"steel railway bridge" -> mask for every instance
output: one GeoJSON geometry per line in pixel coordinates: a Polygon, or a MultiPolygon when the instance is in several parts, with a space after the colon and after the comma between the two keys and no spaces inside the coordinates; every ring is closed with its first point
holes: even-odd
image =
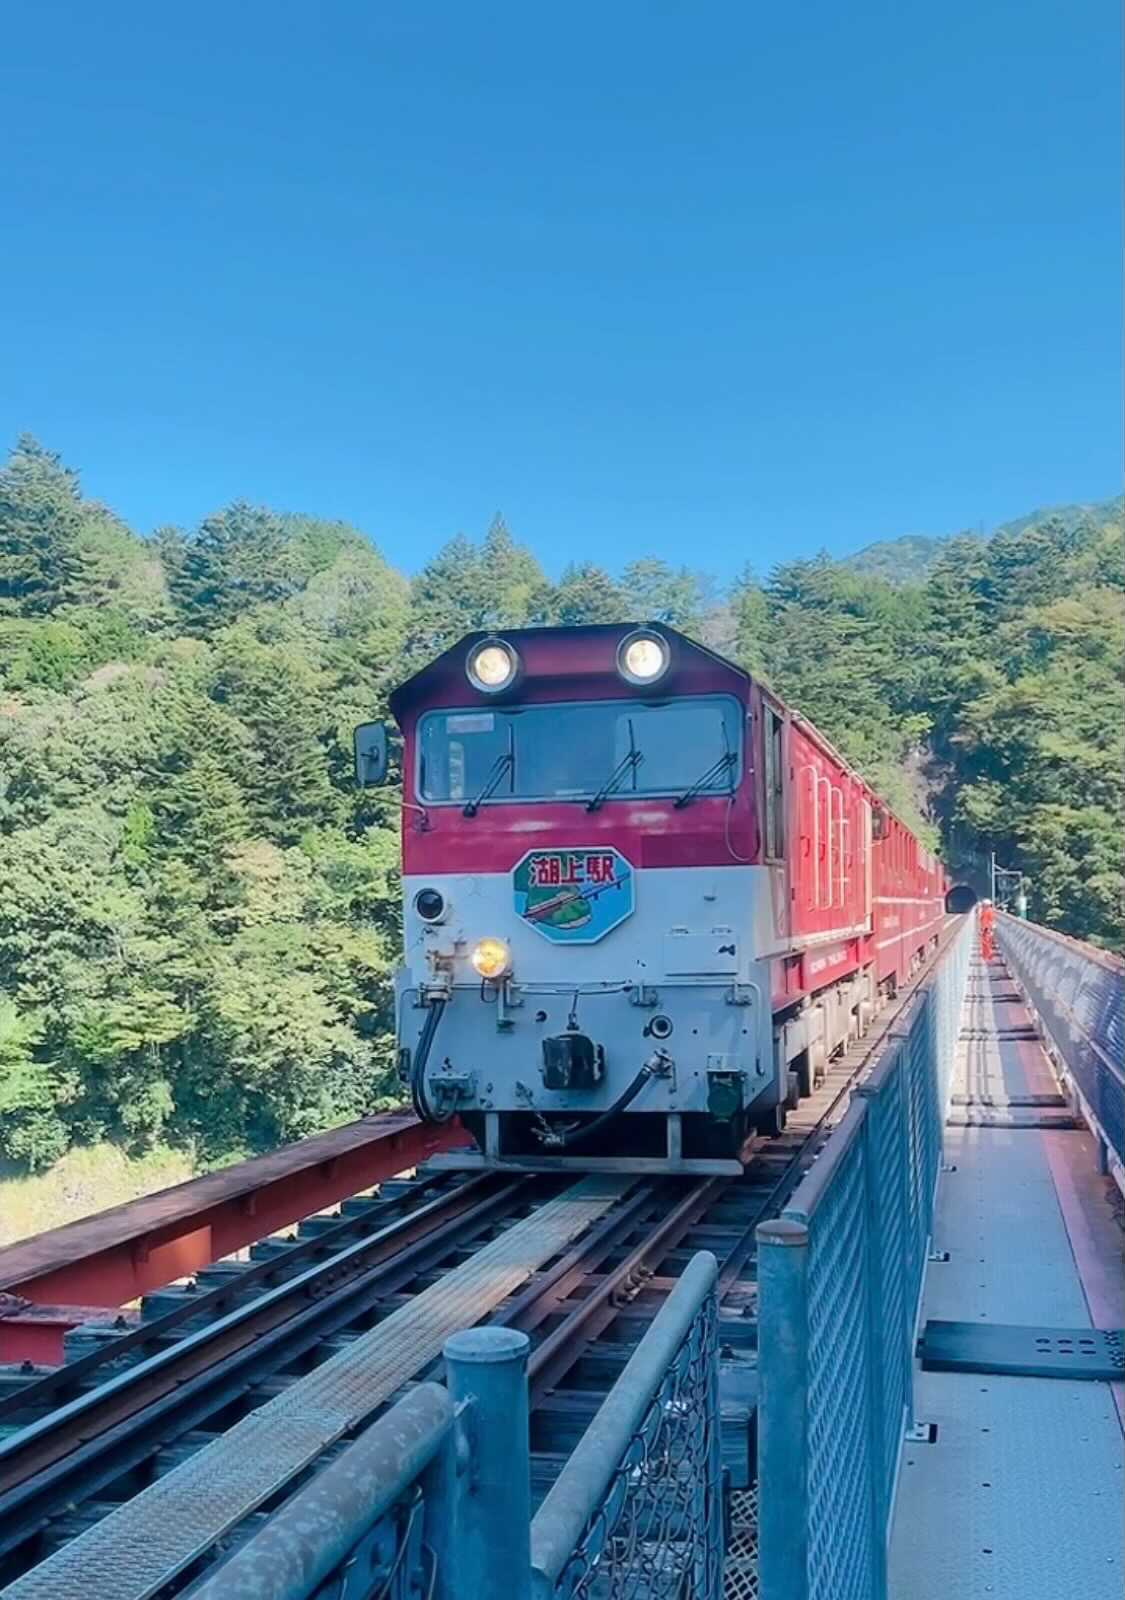
{"type": "Polygon", "coordinates": [[[936,957],[774,1138],[760,1143],[743,1178],[466,1174],[441,1165],[457,1131],[377,1116],[0,1250],[0,1594],[10,1600],[132,1600],[189,1595],[210,1600],[530,1600],[530,1596],[900,1600],[1121,1595],[1125,1122],[1122,964],[1048,930],[1001,915],[995,959],[982,961],[973,916],[949,916],[936,957]]]}

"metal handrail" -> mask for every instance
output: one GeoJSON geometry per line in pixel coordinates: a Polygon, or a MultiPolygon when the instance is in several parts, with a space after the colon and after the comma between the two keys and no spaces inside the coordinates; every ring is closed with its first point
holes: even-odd
{"type": "Polygon", "coordinates": [[[1115,953],[1058,930],[1014,916],[1010,913],[998,909],[996,916],[998,921],[1006,921],[1018,927],[1033,929],[1035,933],[1055,942],[1066,948],[1087,958],[1118,976],[1125,976],[1125,959],[1115,953]]]}
{"type": "Polygon", "coordinates": [[[454,1404],[448,1392],[438,1384],[426,1382],[417,1386],[269,1518],[264,1527],[194,1591],[195,1600],[224,1600],[253,1595],[256,1600],[305,1600],[340,1566],[431,1464],[454,1424],[454,1404]]]}
{"type": "Polygon", "coordinates": [[[694,1256],[606,1398],[533,1519],[531,1531],[531,1559],[535,1583],[550,1592],[575,1551],[592,1513],[601,1505],[619,1465],[699,1311],[717,1282],[718,1268],[714,1254],[702,1250],[694,1256]]]}
{"type": "Polygon", "coordinates": [[[783,1211],[782,1216],[788,1220],[807,1223],[811,1220],[860,1131],[866,1112],[863,1100],[852,1100],[844,1116],[834,1129],[823,1150],[783,1211]]]}
{"type": "Polygon", "coordinates": [[[814,764],[810,762],[802,766],[802,774],[807,773],[811,779],[812,835],[811,843],[812,851],[811,859],[814,869],[814,888],[811,909],[819,909],[821,905],[820,886],[820,872],[819,777],[814,764]]]}

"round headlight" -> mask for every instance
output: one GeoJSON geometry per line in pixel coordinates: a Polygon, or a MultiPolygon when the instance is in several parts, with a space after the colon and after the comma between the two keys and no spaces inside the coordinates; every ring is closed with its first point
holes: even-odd
{"type": "Polygon", "coordinates": [[[667,641],[655,632],[637,631],[626,636],[618,646],[617,657],[618,671],[625,680],[638,686],[653,684],[663,677],[670,665],[671,655],[667,641]]]}
{"type": "Polygon", "coordinates": [[[496,980],[504,976],[510,968],[510,951],[504,941],[496,938],[483,938],[473,948],[470,955],[471,964],[482,979],[496,980]]]}
{"type": "Polygon", "coordinates": [[[477,689],[486,693],[498,693],[512,686],[518,674],[519,660],[515,650],[503,640],[491,638],[479,642],[470,649],[466,664],[466,670],[470,683],[477,689]]]}
{"type": "Polygon", "coordinates": [[[447,904],[444,896],[436,889],[428,887],[419,890],[414,897],[414,909],[421,920],[428,923],[437,923],[443,920],[447,912],[447,904]]]}

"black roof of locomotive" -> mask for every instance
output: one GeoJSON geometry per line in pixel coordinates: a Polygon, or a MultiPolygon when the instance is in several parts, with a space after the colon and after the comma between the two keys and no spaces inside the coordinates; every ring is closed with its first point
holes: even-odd
{"type": "MultiPolygon", "coordinates": [[[[624,621],[613,623],[559,625],[536,627],[482,629],[469,631],[391,692],[388,703],[395,717],[449,680],[452,673],[462,677],[465,659],[473,645],[486,639],[495,638],[511,643],[518,651],[522,641],[601,637],[608,636],[620,639],[639,629],[649,630],[667,637],[680,650],[703,661],[712,663],[748,683],[751,679],[745,670],[732,661],[666,623],[643,621],[624,621]]],[[[490,699],[485,695],[480,695],[482,701],[490,699]]]]}

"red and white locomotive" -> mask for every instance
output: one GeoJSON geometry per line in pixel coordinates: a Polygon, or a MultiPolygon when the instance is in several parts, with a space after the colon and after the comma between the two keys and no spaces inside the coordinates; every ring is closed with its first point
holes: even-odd
{"type": "MultiPolygon", "coordinates": [[[[883,994],[904,980],[938,938],[947,886],[943,869],[814,728],[738,667],[666,626],[598,625],[469,635],[395,690],[390,704],[402,731],[404,960],[396,981],[399,1062],[420,1116],[438,1122],[456,1114],[478,1143],[463,1165],[737,1172],[752,1133],[778,1131],[799,1094],[811,1092],[828,1057],[863,1030],[883,994]]],[[[360,782],[378,781],[386,767],[386,730],[369,723],[355,736],[360,782]]]]}

